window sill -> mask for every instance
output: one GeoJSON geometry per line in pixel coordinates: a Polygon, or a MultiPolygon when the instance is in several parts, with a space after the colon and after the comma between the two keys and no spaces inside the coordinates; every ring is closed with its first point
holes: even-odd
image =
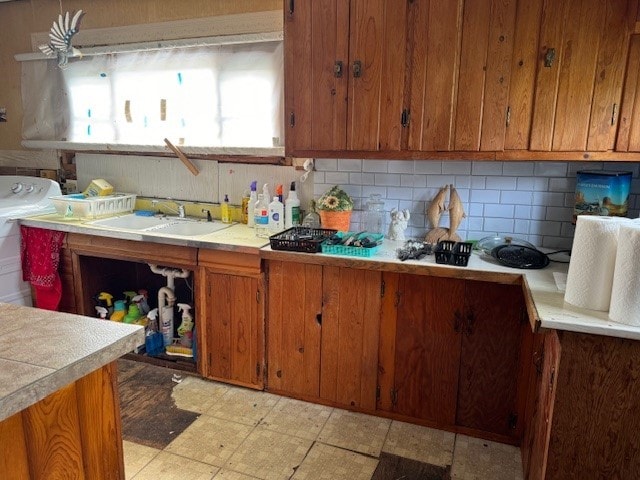
{"type": "MultiPolygon", "coordinates": [[[[36,140],[22,140],[22,146],[31,149],[50,149],[66,151],[77,151],[98,153],[139,154],[150,154],[175,156],[169,148],[163,145],[139,145],[96,143],[84,143],[60,141],[36,140]]],[[[249,147],[200,147],[178,146],[185,155],[202,158],[215,157],[230,157],[234,156],[241,157],[284,157],[284,147],[263,148],[249,147]]]]}

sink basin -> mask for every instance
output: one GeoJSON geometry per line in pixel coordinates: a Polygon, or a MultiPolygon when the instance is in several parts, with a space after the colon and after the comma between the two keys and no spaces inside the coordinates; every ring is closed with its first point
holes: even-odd
{"type": "Polygon", "coordinates": [[[202,221],[194,219],[186,219],[175,217],[154,217],[140,216],[133,214],[129,214],[120,216],[91,221],[87,223],[96,226],[141,232],[145,232],[189,237],[194,236],[206,235],[221,230],[230,226],[229,224],[225,224],[217,221],[211,222],[202,221]]]}

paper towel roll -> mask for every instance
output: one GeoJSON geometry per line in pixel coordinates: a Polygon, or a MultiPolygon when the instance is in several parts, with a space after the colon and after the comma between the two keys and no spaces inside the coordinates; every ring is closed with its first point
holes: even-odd
{"type": "Polygon", "coordinates": [[[634,222],[620,226],[611,300],[609,318],[616,322],[640,327],[640,224],[634,222]]]}
{"type": "Polygon", "coordinates": [[[618,233],[620,225],[629,221],[628,219],[615,217],[593,216],[579,215],[577,221],[567,279],[567,286],[565,294],[565,301],[579,307],[601,311],[609,311],[618,240],[618,233]]]}

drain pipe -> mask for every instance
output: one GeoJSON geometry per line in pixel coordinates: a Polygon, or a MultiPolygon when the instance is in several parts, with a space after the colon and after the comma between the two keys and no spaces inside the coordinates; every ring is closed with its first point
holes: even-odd
{"type": "Polygon", "coordinates": [[[148,264],[152,272],[167,277],[167,286],[160,288],[158,292],[158,323],[162,332],[165,346],[171,345],[173,341],[173,328],[174,324],[173,320],[174,314],[173,309],[176,299],[174,291],[175,285],[175,278],[187,278],[191,272],[185,269],[161,268],[154,264],[148,264]]]}

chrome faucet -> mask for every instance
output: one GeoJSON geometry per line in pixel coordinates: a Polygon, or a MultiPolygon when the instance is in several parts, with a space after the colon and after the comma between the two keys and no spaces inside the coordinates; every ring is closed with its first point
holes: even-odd
{"type": "Polygon", "coordinates": [[[184,204],[169,198],[165,201],[157,200],[152,200],[152,206],[156,207],[160,204],[164,204],[166,208],[178,214],[178,218],[186,218],[185,208],[184,204]],[[174,208],[170,203],[170,202],[176,205],[177,208],[174,208]]]}

